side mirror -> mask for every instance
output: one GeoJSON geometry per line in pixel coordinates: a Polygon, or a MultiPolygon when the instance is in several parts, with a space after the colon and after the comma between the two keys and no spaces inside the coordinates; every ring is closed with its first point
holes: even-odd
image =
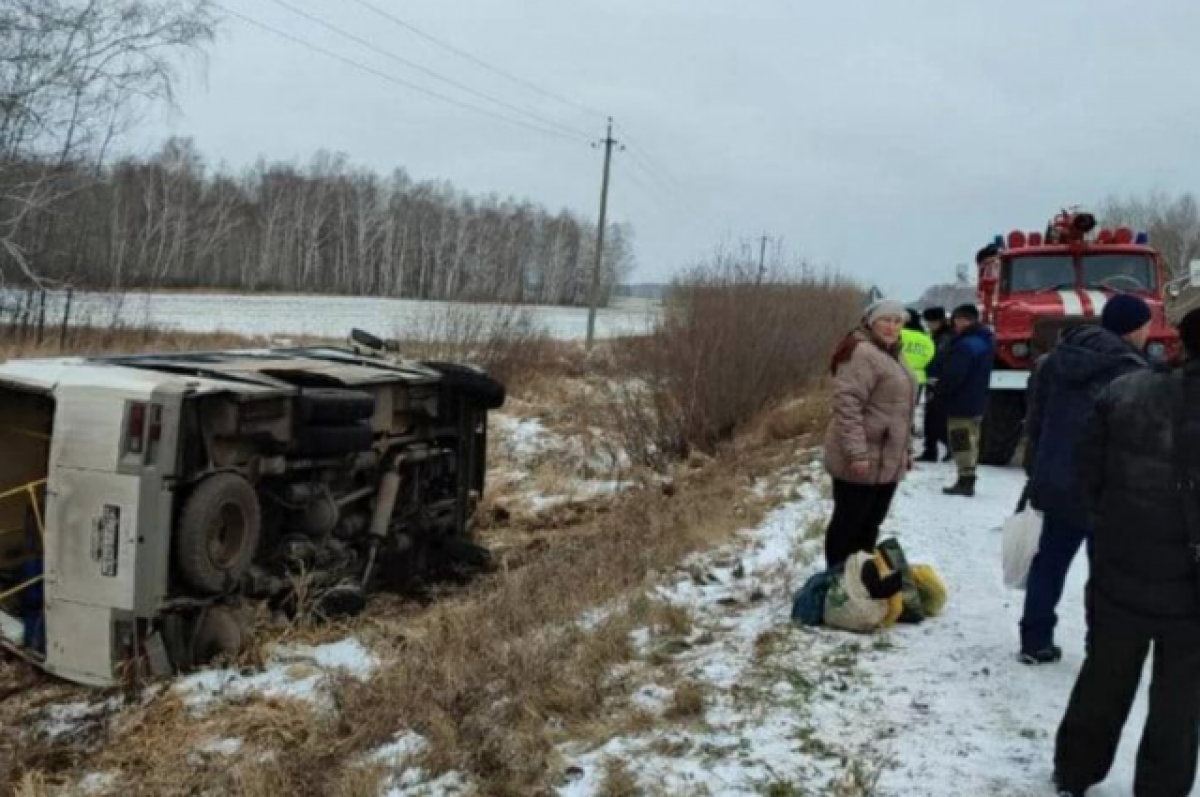
{"type": "Polygon", "coordinates": [[[355,328],[351,331],[350,338],[352,343],[367,349],[377,351],[381,351],[385,350],[385,342],[381,339],[363,330],[355,328]]]}

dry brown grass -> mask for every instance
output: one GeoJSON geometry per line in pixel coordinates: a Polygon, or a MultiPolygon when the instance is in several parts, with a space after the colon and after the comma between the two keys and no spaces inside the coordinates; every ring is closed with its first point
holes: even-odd
{"type": "Polygon", "coordinates": [[[603,766],[603,776],[598,793],[599,797],[641,797],[644,793],[635,776],[624,761],[618,758],[607,758],[603,766]]]}
{"type": "Polygon", "coordinates": [[[753,434],[766,441],[784,441],[805,438],[811,440],[818,439],[828,425],[830,418],[830,387],[826,384],[821,384],[818,388],[799,397],[784,401],[761,414],[753,426],[753,434]]]}
{"type": "Polygon", "coordinates": [[[679,683],[675,686],[671,702],[664,715],[668,719],[679,721],[691,721],[701,719],[705,714],[708,691],[701,682],[687,680],[679,683]]]}

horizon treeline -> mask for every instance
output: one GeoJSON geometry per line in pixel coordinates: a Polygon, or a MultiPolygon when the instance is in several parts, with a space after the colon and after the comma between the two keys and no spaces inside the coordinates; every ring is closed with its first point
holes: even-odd
{"type": "MultiPolygon", "coordinates": [[[[401,168],[386,176],[352,165],[344,155],[318,153],[306,166],[263,160],[237,173],[211,168],[190,139],[173,138],[150,158],[124,158],[102,168],[64,165],[53,170],[54,197],[24,218],[12,238],[40,280],[82,288],[106,290],[197,288],[349,294],[407,298],[579,305],[589,302],[594,259],[595,223],[565,210],[553,213],[530,201],[467,194],[442,181],[415,181],[401,168]]],[[[601,281],[602,301],[633,267],[632,232],[623,225],[609,225],[601,281]]],[[[45,179],[44,164],[29,163],[29,172],[45,179]]]]}

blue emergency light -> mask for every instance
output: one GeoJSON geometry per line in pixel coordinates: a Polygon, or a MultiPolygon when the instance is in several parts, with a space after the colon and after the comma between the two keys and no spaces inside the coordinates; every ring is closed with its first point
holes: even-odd
{"type": "Polygon", "coordinates": [[[1148,233],[1144,232],[1138,232],[1135,239],[1135,243],[1138,245],[1149,245],[1149,237],[1148,233]]]}

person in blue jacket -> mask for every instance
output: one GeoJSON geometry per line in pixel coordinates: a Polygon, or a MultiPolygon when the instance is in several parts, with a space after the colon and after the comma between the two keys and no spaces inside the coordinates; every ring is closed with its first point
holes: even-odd
{"type": "Polygon", "coordinates": [[[1056,611],[1073,558],[1085,541],[1091,558],[1093,534],[1083,491],[1077,475],[1075,450],[1104,388],[1123,375],[1151,367],[1143,351],[1149,337],[1151,310],[1145,301],[1133,295],[1117,295],[1103,309],[1101,326],[1080,326],[1067,331],[1056,348],[1039,364],[1030,393],[1031,405],[1027,414],[1029,497],[1033,507],[1045,513],[1039,548],[1032,562],[1027,584],[1023,617],[1020,622],[1021,662],[1033,665],[1060,661],[1063,652],[1055,643],[1056,611]]]}
{"type": "Polygon", "coordinates": [[[946,495],[973,497],[975,492],[982,420],[987,408],[991,376],[995,354],[994,336],[991,330],[981,324],[979,310],[973,304],[964,304],[954,310],[951,320],[956,334],[936,385],[937,396],[942,400],[946,412],[950,446],[957,465],[958,477],[954,485],[943,490],[946,495]]]}

